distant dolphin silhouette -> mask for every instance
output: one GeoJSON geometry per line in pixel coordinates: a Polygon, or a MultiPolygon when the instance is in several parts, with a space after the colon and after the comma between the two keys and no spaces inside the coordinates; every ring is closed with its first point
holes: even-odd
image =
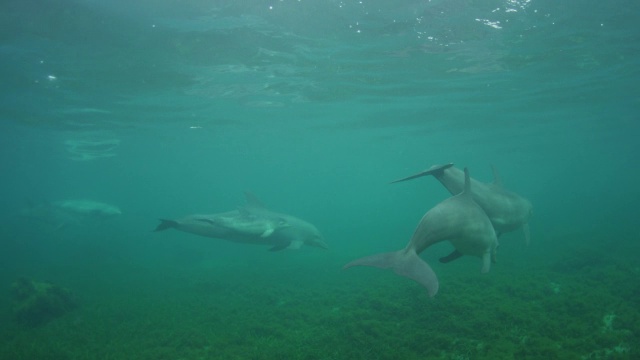
{"type": "Polygon", "coordinates": [[[482,266],[481,270],[484,274],[489,271],[491,262],[495,260],[495,253],[498,243],[494,228],[484,210],[473,200],[471,188],[472,187],[467,168],[464,169],[465,181],[463,191],[443,201],[427,212],[420,221],[412,237],[406,247],[400,251],[379,254],[355,260],[345,265],[344,269],[356,266],[372,266],[382,268],[392,268],[397,274],[413,279],[427,289],[429,295],[433,297],[437,293],[439,286],[437,277],[429,265],[417,255],[432,245],[447,240],[451,242],[459,254],[477,256],[482,258],[482,266]]]}
{"type": "Polygon", "coordinates": [[[57,230],[72,224],[80,225],[108,219],[116,217],[122,214],[121,210],[117,206],[93,200],[85,199],[68,199],[54,202],[46,202],[35,204],[31,204],[20,212],[21,215],[27,218],[33,219],[52,226],[57,230]]]}
{"type": "Polygon", "coordinates": [[[328,248],[324,241],[322,236],[315,226],[303,220],[290,215],[274,212],[268,209],[253,195],[246,192],[247,204],[238,210],[206,215],[189,215],[177,220],[160,219],[161,223],[156,227],[155,231],[161,231],[171,228],[190,233],[207,237],[227,240],[232,242],[271,246],[270,251],[278,251],[286,248],[297,249],[304,244],[326,249],[328,248]]]}
{"type": "Polygon", "coordinates": [[[88,199],[70,199],[68,200],[60,201],[53,203],[54,206],[64,211],[78,215],[99,218],[109,218],[118,216],[122,214],[121,210],[116,206],[88,199]]]}
{"type": "MultiPolygon", "coordinates": [[[[492,166],[494,178],[493,183],[483,183],[471,178],[471,191],[474,199],[484,210],[491,221],[498,236],[522,227],[524,232],[526,245],[530,243],[530,232],[528,222],[532,214],[532,204],[526,199],[515,193],[504,188],[496,168],[492,166]]],[[[453,196],[463,191],[464,183],[464,172],[454,167],[452,163],[444,165],[435,165],[422,172],[390,182],[395,183],[409,180],[424,176],[432,175],[445,186],[453,196]]],[[[445,263],[448,257],[442,259],[445,263]]],[[[449,261],[456,258],[452,257],[449,261]]]]}

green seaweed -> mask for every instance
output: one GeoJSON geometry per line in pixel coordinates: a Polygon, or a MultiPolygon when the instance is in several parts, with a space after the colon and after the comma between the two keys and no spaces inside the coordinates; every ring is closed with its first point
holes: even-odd
{"type": "Polygon", "coordinates": [[[589,268],[582,277],[548,267],[504,269],[497,265],[490,274],[479,274],[475,263],[460,262],[440,267],[442,290],[433,300],[416,284],[394,275],[372,269],[357,272],[321,271],[329,266],[336,268],[347,259],[335,259],[334,263],[312,262],[305,264],[306,269],[292,274],[289,267],[273,267],[266,271],[239,277],[243,265],[230,265],[206,272],[197,267],[180,269],[131,269],[126,281],[112,282],[125,270],[105,267],[92,279],[91,286],[83,289],[83,307],[76,309],[71,316],[60,316],[37,327],[10,326],[0,333],[0,351],[6,359],[254,359],[260,360],[281,359],[325,360],[332,359],[585,359],[630,359],[639,357],[637,345],[640,341],[640,308],[638,304],[635,266],[632,261],[604,262],[589,268]]]}
{"type": "Polygon", "coordinates": [[[23,324],[31,326],[36,326],[47,322],[57,317],[61,316],[77,307],[77,303],[74,296],[69,290],[53,284],[45,282],[39,282],[25,278],[18,278],[11,286],[13,303],[12,308],[12,313],[15,320],[23,324]]]}

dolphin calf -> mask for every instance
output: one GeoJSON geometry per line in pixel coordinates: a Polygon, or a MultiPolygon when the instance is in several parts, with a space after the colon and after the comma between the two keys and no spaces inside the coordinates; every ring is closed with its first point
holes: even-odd
{"type": "Polygon", "coordinates": [[[482,208],[473,199],[471,189],[472,185],[467,168],[464,169],[465,181],[463,191],[443,201],[430,210],[422,217],[409,242],[404,249],[394,252],[379,254],[355,260],[345,265],[344,269],[356,266],[372,266],[382,268],[391,268],[398,274],[414,280],[426,288],[431,298],[437,293],[439,285],[437,277],[430,266],[417,255],[432,245],[446,240],[450,241],[458,253],[465,255],[477,256],[482,259],[482,266],[481,270],[484,274],[489,271],[491,262],[495,260],[495,253],[498,243],[496,233],[490,220],[482,208]]]}
{"type": "Polygon", "coordinates": [[[300,248],[303,244],[328,249],[321,234],[314,225],[291,215],[274,212],[268,209],[253,195],[246,192],[247,204],[240,209],[221,213],[205,215],[189,215],[177,220],[160,219],[161,223],[156,227],[155,231],[160,231],[172,228],[182,231],[202,236],[227,240],[232,242],[271,246],[270,251],[300,248]]]}
{"type": "MultiPolygon", "coordinates": [[[[492,166],[494,178],[493,183],[483,183],[471,178],[471,191],[474,199],[484,210],[491,221],[498,236],[522,227],[527,245],[530,241],[530,232],[528,222],[532,214],[532,204],[526,199],[515,193],[504,188],[496,168],[492,166]]],[[[444,165],[435,165],[424,171],[392,182],[395,183],[409,180],[424,176],[432,175],[445,186],[445,187],[453,196],[463,191],[465,179],[464,172],[454,167],[452,163],[444,165]]]]}

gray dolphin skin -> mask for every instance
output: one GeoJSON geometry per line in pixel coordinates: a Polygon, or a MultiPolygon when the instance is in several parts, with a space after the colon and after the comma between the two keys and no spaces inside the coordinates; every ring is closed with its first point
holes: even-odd
{"type": "Polygon", "coordinates": [[[20,214],[24,217],[39,221],[52,226],[57,230],[62,228],[70,224],[83,224],[110,219],[120,216],[122,212],[117,206],[93,200],[85,199],[69,199],[49,203],[45,202],[31,205],[21,211],[20,214]]]}
{"type": "MultiPolygon", "coordinates": [[[[530,243],[530,232],[528,222],[532,214],[532,204],[526,199],[515,193],[504,188],[496,168],[492,166],[494,179],[493,183],[483,183],[472,178],[471,181],[472,194],[474,199],[484,210],[491,221],[495,229],[498,236],[504,233],[513,231],[521,227],[523,228],[526,244],[530,243]]],[[[454,167],[452,163],[444,165],[435,165],[424,171],[414,175],[393,181],[395,183],[409,180],[424,176],[433,175],[453,196],[463,191],[464,183],[464,172],[454,167]]]]}
{"type": "Polygon", "coordinates": [[[224,213],[213,216],[204,217],[199,220],[234,231],[241,234],[258,235],[261,237],[267,237],[272,235],[274,231],[290,226],[284,218],[276,216],[269,216],[269,214],[264,214],[259,216],[245,209],[241,209],[230,213],[224,213]]]}
{"type": "Polygon", "coordinates": [[[189,215],[177,220],[160,219],[161,222],[154,231],[161,231],[172,228],[189,233],[207,237],[227,240],[232,242],[271,246],[270,251],[300,248],[303,244],[326,249],[328,248],[322,236],[315,226],[299,218],[286,214],[274,212],[265,207],[255,196],[246,192],[247,203],[242,209],[220,213],[205,215],[189,215]]]}
{"type": "Polygon", "coordinates": [[[498,242],[494,228],[485,212],[473,199],[471,189],[472,185],[467,168],[464,169],[465,181],[463,191],[443,201],[430,210],[423,216],[407,246],[400,251],[379,254],[355,260],[345,265],[344,269],[356,266],[370,266],[382,268],[392,268],[397,274],[412,279],[425,287],[431,297],[435,296],[439,287],[437,276],[429,265],[417,255],[432,245],[446,240],[450,241],[455,248],[457,253],[464,255],[479,256],[482,260],[481,272],[485,273],[489,271],[491,262],[495,260],[495,252],[498,242]]]}
{"type": "Polygon", "coordinates": [[[71,199],[53,203],[54,206],[61,210],[78,215],[99,218],[110,218],[118,216],[122,214],[121,210],[116,206],[92,200],[84,199],[71,199]]]}

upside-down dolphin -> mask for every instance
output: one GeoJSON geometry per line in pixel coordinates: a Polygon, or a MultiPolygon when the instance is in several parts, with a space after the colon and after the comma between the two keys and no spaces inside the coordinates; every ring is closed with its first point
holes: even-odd
{"type": "MultiPolygon", "coordinates": [[[[490,183],[483,183],[471,178],[471,191],[474,199],[484,210],[491,221],[498,236],[522,227],[527,245],[530,241],[530,232],[528,222],[532,214],[532,204],[525,198],[504,188],[496,167],[492,166],[494,181],[490,183]]],[[[455,168],[451,163],[444,165],[435,165],[424,171],[392,182],[393,183],[409,180],[424,176],[432,175],[445,186],[445,187],[453,196],[463,191],[465,178],[462,170],[455,168]]]]}
{"type": "Polygon", "coordinates": [[[256,197],[249,193],[245,193],[247,200],[247,204],[238,210],[206,215],[189,215],[177,220],[160,219],[161,222],[154,231],[160,231],[172,228],[182,231],[207,237],[227,240],[232,242],[271,246],[270,251],[282,250],[286,248],[297,249],[304,244],[327,249],[328,247],[324,241],[322,236],[315,226],[299,218],[286,214],[274,212],[266,208],[256,197]]]}
{"type": "Polygon", "coordinates": [[[471,190],[472,184],[469,177],[468,170],[464,168],[465,180],[463,191],[443,201],[430,210],[423,216],[406,247],[399,251],[379,254],[355,260],[345,265],[345,269],[354,266],[372,266],[382,268],[391,268],[398,274],[412,279],[424,286],[432,297],[437,293],[439,285],[437,277],[429,265],[417,255],[432,245],[447,240],[451,242],[459,254],[482,257],[482,266],[481,270],[484,274],[489,271],[491,262],[495,260],[495,253],[498,243],[496,234],[492,224],[485,212],[473,199],[471,190]]]}

